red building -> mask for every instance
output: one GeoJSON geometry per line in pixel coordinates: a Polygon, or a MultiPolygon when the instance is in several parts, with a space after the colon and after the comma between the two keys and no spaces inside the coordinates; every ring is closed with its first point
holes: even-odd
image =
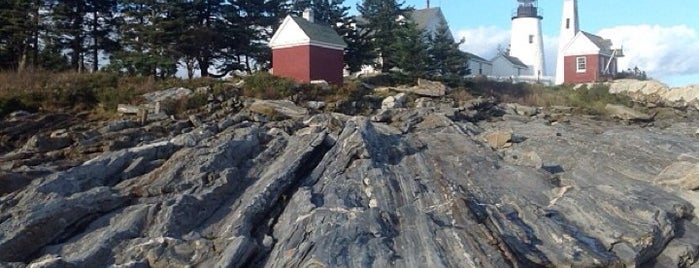
{"type": "Polygon", "coordinates": [[[623,52],[618,49],[611,49],[612,45],[611,41],[583,31],[579,31],[575,36],[565,47],[562,51],[564,56],[564,84],[586,83],[610,80],[618,73],[617,58],[623,57],[623,52]]]}
{"type": "Polygon", "coordinates": [[[287,16],[271,40],[269,44],[273,51],[272,60],[273,73],[279,76],[291,78],[302,83],[308,83],[315,80],[324,80],[331,84],[342,85],[343,81],[344,59],[344,49],[347,45],[344,41],[330,26],[314,22],[312,11],[307,10],[302,18],[287,16]]]}

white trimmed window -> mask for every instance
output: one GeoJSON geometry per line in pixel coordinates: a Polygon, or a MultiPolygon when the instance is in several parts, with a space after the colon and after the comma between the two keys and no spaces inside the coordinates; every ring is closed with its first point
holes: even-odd
{"type": "Polygon", "coordinates": [[[576,57],[576,70],[578,73],[582,72],[586,72],[586,56],[576,57]]]}

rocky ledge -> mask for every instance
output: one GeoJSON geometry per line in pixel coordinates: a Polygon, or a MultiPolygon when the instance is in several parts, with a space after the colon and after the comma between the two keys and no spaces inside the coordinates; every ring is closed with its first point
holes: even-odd
{"type": "Polygon", "coordinates": [[[422,98],[420,108],[382,110],[372,116],[350,116],[334,113],[316,113],[287,102],[257,101],[238,112],[202,113],[180,121],[166,118],[143,126],[131,121],[89,122],[68,115],[32,116],[4,121],[0,162],[0,267],[372,267],[562,267],[627,266],[688,267],[695,264],[699,253],[699,224],[695,210],[699,200],[699,139],[694,135],[699,122],[694,117],[659,127],[643,122],[627,124],[568,114],[566,106],[543,109],[478,100],[456,107],[426,105],[422,98]],[[42,121],[56,127],[24,141],[19,134],[42,121]],[[273,114],[279,121],[268,121],[264,114],[273,114]]]}

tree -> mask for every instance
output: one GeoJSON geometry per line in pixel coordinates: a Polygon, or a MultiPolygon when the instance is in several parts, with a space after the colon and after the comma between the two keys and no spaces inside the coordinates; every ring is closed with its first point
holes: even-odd
{"type": "Polygon", "coordinates": [[[382,60],[377,65],[383,71],[387,71],[396,66],[389,60],[396,57],[392,55],[394,52],[391,47],[398,41],[397,37],[404,26],[401,22],[401,18],[405,18],[406,12],[409,10],[402,7],[403,2],[399,3],[395,0],[363,0],[362,4],[357,6],[358,11],[361,13],[362,17],[365,21],[364,27],[371,32],[373,46],[376,54],[380,56],[382,60]]]}
{"type": "Polygon", "coordinates": [[[42,23],[40,12],[46,3],[40,0],[4,0],[0,2],[0,69],[15,69],[20,72],[27,68],[30,63],[32,67],[37,67],[38,56],[40,48],[39,45],[40,34],[42,23]]]}
{"type": "Polygon", "coordinates": [[[427,42],[428,38],[423,31],[419,30],[416,24],[410,21],[404,21],[395,33],[396,37],[395,42],[388,47],[392,52],[386,59],[388,64],[397,67],[405,73],[412,77],[426,77],[430,69],[429,65],[428,46],[427,42]]]}
{"type": "Polygon", "coordinates": [[[341,30],[339,30],[348,46],[345,50],[344,59],[348,69],[352,74],[361,70],[362,66],[374,64],[377,57],[378,56],[372,42],[372,35],[371,31],[365,30],[357,26],[357,23],[353,17],[344,21],[341,30]]]}
{"type": "Polygon", "coordinates": [[[173,6],[156,0],[120,0],[117,34],[120,38],[120,50],[111,54],[108,69],[117,72],[123,72],[133,75],[153,76],[162,78],[175,75],[179,57],[172,45],[176,43],[176,37],[180,36],[184,26],[173,24],[171,17],[177,12],[172,12],[173,6]]]}
{"type": "Polygon", "coordinates": [[[434,76],[446,78],[453,77],[459,77],[464,76],[470,73],[468,66],[468,59],[466,53],[460,50],[459,47],[464,41],[463,39],[455,43],[449,32],[448,26],[444,23],[441,23],[438,27],[433,35],[429,36],[429,47],[428,51],[429,57],[430,73],[434,76]]]}

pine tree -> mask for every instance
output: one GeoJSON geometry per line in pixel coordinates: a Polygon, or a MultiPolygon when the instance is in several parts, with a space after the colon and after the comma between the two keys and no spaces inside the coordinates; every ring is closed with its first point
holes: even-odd
{"type": "Polygon", "coordinates": [[[403,8],[403,2],[399,3],[395,0],[364,0],[357,8],[366,24],[362,26],[371,33],[373,45],[377,54],[381,57],[383,62],[378,63],[378,67],[384,72],[389,70],[395,66],[391,59],[395,58],[393,49],[390,48],[397,42],[398,31],[402,31],[403,26],[401,18],[404,18],[408,9],[403,8]]]}
{"type": "Polygon", "coordinates": [[[172,47],[183,28],[169,24],[169,16],[173,15],[172,7],[156,0],[122,0],[119,4],[120,8],[119,25],[117,33],[120,38],[120,50],[115,52],[111,55],[109,69],[116,72],[123,72],[133,75],[153,76],[162,78],[173,76],[177,70],[177,61],[179,57],[172,47]]]}
{"type": "Polygon", "coordinates": [[[410,21],[404,21],[395,33],[396,37],[395,42],[388,47],[392,52],[386,59],[391,66],[395,66],[411,77],[426,77],[430,71],[428,49],[429,47],[427,42],[428,38],[424,32],[418,29],[416,24],[410,21]]]}
{"type": "Polygon", "coordinates": [[[458,42],[455,42],[449,32],[448,26],[444,23],[441,23],[438,27],[435,33],[429,37],[429,50],[428,50],[430,66],[430,72],[433,76],[446,78],[461,77],[470,73],[468,66],[466,53],[465,53],[458,48],[464,41],[463,39],[458,42]]]}
{"type": "Polygon", "coordinates": [[[40,33],[42,29],[42,19],[39,11],[44,7],[46,3],[40,0],[4,0],[0,2],[0,69],[15,69],[21,72],[30,65],[37,68],[40,48],[40,33]]]}

